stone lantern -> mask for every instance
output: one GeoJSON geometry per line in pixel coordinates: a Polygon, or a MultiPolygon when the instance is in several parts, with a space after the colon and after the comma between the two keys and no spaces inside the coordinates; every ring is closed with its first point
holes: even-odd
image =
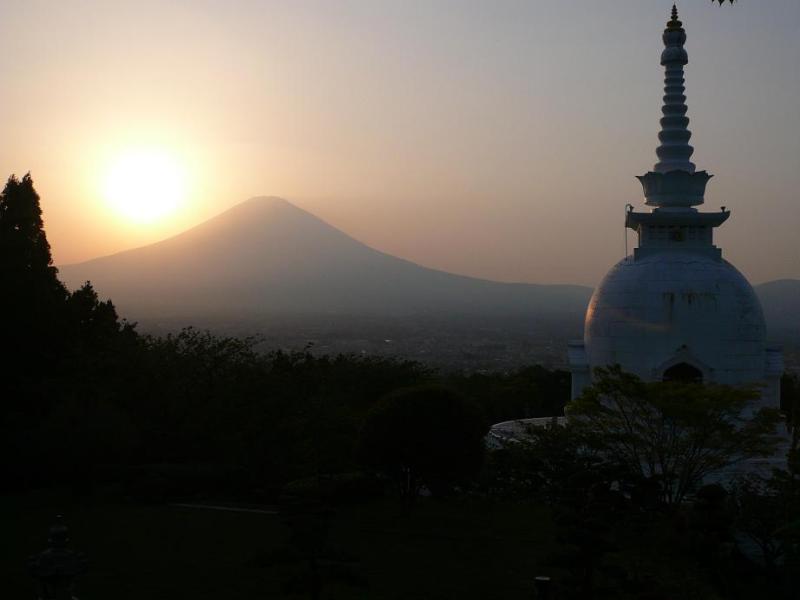
{"type": "Polygon", "coordinates": [[[51,527],[49,531],[47,549],[29,558],[29,569],[36,582],[36,593],[37,600],[76,600],[73,593],[75,579],[87,571],[87,560],[84,554],[75,551],[69,548],[70,539],[68,533],[68,529],[59,514],[56,524],[51,527]]]}

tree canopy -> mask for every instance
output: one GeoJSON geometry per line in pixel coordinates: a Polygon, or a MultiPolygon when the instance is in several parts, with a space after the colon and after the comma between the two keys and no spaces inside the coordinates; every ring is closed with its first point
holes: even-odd
{"type": "Polygon", "coordinates": [[[434,492],[445,491],[454,485],[466,482],[478,472],[485,452],[484,437],[488,428],[479,409],[465,398],[445,387],[428,385],[397,391],[382,399],[368,414],[362,430],[358,454],[364,464],[386,475],[397,483],[402,495],[409,500],[416,496],[422,485],[434,492]]]}
{"type": "Polygon", "coordinates": [[[770,456],[775,452],[779,440],[775,434],[781,416],[777,410],[763,408],[754,412],[749,407],[758,394],[754,390],[693,383],[667,382],[644,382],[634,375],[623,372],[619,366],[597,369],[594,382],[582,395],[567,406],[567,413],[607,457],[635,476],[658,484],[662,501],[671,505],[679,504],[708,477],[751,458],[770,456]]]}

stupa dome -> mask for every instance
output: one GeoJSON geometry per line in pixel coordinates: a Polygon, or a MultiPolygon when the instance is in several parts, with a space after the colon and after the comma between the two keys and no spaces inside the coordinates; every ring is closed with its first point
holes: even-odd
{"type": "Polygon", "coordinates": [[[750,284],[738,270],[725,260],[704,253],[672,251],[649,254],[638,259],[626,258],[613,267],[595,291],[586,314],[584,337],[587,363],[590,368],[617,364],[647,380],[669,378],[674,369],[696,369],[698,378],[723,383],[757,382],[763,379],[766,355],[764,318],[760,304],[750,284]]]}

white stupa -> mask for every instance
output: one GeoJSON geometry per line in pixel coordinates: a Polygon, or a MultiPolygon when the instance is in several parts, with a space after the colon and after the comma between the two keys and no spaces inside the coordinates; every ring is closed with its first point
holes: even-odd
{"type": "Polygon", "coordinates": [[[714,231],[731,216],[724,206],[719,212],[700,212],[696,207],[703,204],[705,188],[711,175],[692,164],[683,69],[688,62],[685,33],[675,7],[663,36],[665,48],[660,59],[666,73],[657,163],[652,171],[640,177],[648,211],[628,210],[625,226],[638,233],[638,248],[610,270],[591,298],[585,318],[584,340],[569,343],[569,356],[573,399],[591,382],[593,368],[615,364],[647,381],[684,379],[733,385],[754,384],[762,386],[761,406],[778,407],[783,360],[780,350],[766,346],[764,317],[758,299],[745,277],[722,257],[722,251],[713,244],[714,231]]]}

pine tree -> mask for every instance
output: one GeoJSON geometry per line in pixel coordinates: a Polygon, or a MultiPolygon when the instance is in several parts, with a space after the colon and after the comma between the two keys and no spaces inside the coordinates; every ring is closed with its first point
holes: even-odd
{"type": "Polygon", "coordinates": [[[5,347],[8,358],[4,365],[8,369],[20,369],[24,372],[33,372],[38,360],[50,356],[57,350],[60,341],[67,291],[57,277],[57,269],[53,266],[50,248],[44,230],[39,196],[35,190],[31,176],[27,174],[21,179],[11,175],[0,197],[0,339],[5,347]]]}
{"type": "Polygon", "coordinates": [[[29,173],[20,180],[14,174],[9,178],[0,198],[0,269],[4,274],[11,270],[30,273],[48,280],[51,287],[57,283],[56,275],[57,270],[53,267],[49,244],[44,231],[39,196],[33,186],[33,181],[29,173]]]}

